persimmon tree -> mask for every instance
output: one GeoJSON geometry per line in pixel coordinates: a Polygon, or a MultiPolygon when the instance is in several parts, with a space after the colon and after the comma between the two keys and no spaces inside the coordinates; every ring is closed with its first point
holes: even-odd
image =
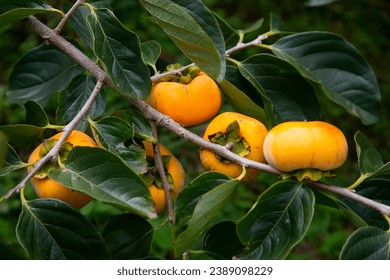
{"type": "MultiPolygon", "coordinates": [[[[357,153],[359,177],[351,186],[337,186],[331,178],[315,181],[286,174],[267,164],[253,161],[232,152],[229,147],[210,142],[145,103],[154,83],[169,75],[179,76],[190,66],[196,65],[217,83],[225,101],[236,111],[260,121],[269,129],[282,122],[321,120],[321,102],[335,103],[367,126],[379,121],[381,97],[376,77],[367,61],[352,44],[336,33],[315,31],[294,33],[281,31],[278,19],[271,14],[268,31],[249,41],[246,35],[256,33],[262,25],[262,20],[245,29],[235,29],[205,6],[200,0],[139,0],[140,4],[152,19],[188,59],[188,64],[170,72],[160,66],[168,64],[160,56],[165,46],[153,40],[141,42],[136,30],[128,30],[115,15],[114,11],[98,2],[77,1],[58,7],[49,6],[43,1],[1,0],[0,25],[5,26],[21,20],[42,38],[42,44],[27,51],[14,67],[9,79],[6,101],[22,105],[26,113],[26,123],[0,126],[0,175],[4,176],[21,169],[33,169],[15,187],[2,194],[2,202],[20,193],[22,208],[16,230],[18,240],[31,259],[136,259],[155,258],[149,254],[155,231],[164,224],[170,224],[173,258],[190,258],[195,255],[211,259],[284,259],[304,237],[311,223],[316,203],[335,208],[346,215],[358,227],[341,249],[340,259],[390,259],[390,193],[389,166],[363,133],[357,131],[354,138],[357,153]],[[49,170],[47,176],[71,189],[85,193],[95,200],[117,207],[117,214],[101,229],[78,210],[58,199],[27,197],[25,190],[31,178],[58,154],[62,142],[75,129],[88,132],[100,147],[73,147],[60,169],[49,170]],[[218,156],[243,167],[243,174],[235,179],[217,172],[204,172],[189,181],[173,201],[170,195],[170,186],[165,174],[158,143],[160,130],[169,131],[203,149],[210,150],[218,156]],[[237,219],[218,221],[217,215],[238,185],[249,167],[280,179],[262,192],[247,213],[237,219]],[[147,163],[142,141],[153,141],[155,163],[161,177],[167,204],[167,218],[161,226],[151,223],[157,216],[144,174],[147,163]],[[32,146],[63,130],[63,135],[46,155],[32,167],[21,158],[17,151],[32,151],[32,146]],[[106,94],[116,94],[128,104],[128,109],[113,112],[106,104],[106,94]],[[48,116],[45,107],[54,94],[58,94],[56,116],[48,116]],[[234,55],[250,48],[254,54],[240,60],[234,55]],[[57,19],[47,23],[39,18],[47,15],[57,19]]],[[[180,152],[175,155],[180,161],[180,152]]]]}

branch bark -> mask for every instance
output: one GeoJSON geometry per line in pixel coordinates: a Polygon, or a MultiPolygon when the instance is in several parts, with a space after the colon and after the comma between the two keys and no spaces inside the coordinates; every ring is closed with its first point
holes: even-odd
{"type": "MultiPolygon", "coordinates": [[[[164,115],[152,108],[143,101],[138,99],[128,98],[129,101],[142,112],[143,112],[148,119],[165,128],[175,133],[181,137],[195,144],[204,149],[208,149],[221,156],[248,168],[252,168],[275,175],[281,175],[280,171],[268,165],[249,160],[239,156],[229,151],[226,147],[211,143],[184,128],[169,117],[164,115]]],[[[102,69],[92,61],[84,54],[58,34],[35,18],[31,16],[29,19],[32,26],[35,31],[42,36],[42,38],[49,41],[66,53],[89,72],[92,76],[105,83],[116,92],[117,90],[110,79],[102,69]]],[[[372,208],[389,217],[390,217],[390,206],[383,204],[359,195],[347,189],[336,186],[328,185],[319,182],[307,181],[307,184],[316,189],[336,194],[347,198],[372,208]]],[[[237,49],[243,49],[241,44],[237,49]]],[[[232,50],[226,54],[230,56],[232,50]]],[[[252,44],[259,44],[257,41],[252,44]]]]}

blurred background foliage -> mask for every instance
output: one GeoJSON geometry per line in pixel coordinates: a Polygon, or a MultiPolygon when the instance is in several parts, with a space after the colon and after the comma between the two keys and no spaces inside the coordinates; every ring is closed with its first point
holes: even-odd
{"type": "MultiPolygon", "coordinates": [[[[323,110],[323,120],[333,123],[342,129],[349,141],[350,152],[348,161],[337,172],[338,176],[333,183],[344,186],[352,183],[358,176],[356,154],[353,136],[359,130],[369,137],[372,143],[381,153],[385,162],[390,161],[390,130],[386,128],[389,124],[390,92],[390,53],[389,49],[390,37],[390,2],[386,0],[340,0],[328,5],[308,7],[303,0],[227,0],[223,1],[213,0],[203,0],[207,6],[237,29],[244,29],[259,19],[264,17],[264,24],[259,33],[266,32],[271,12],[278,16],[284,24],[285,30],[294,32],[313,31],[330,31],[341,35],[353,44],[370,63],[378,79],[382,95],[382,121],[372,126],[363,126],[359,120],[349,115],[338,106],[320,97],[323,110]]],[[[343,243],[356,227],[336,210],[321,206],[317,206],[313,222],[306,237],[293,251],[289,257],[293,259],[337,259],[343,243]]],[[[5,93],[7,89],[8,78],[13,66],[24,52],[37,45],[42,41],[29,27],[25,22],[20,22],[0,32],[0,125],[24,123],[24,109],[16,104],[9,104],[6,100],[5,93]]],[[[167,60],[186,64],[186,60],[159,27],[153,23],[138,1],[121,1],[105,0],[125,26],[137,33],[142,41],[157,40],[163,47],[162,57],[167,60]]],[[[20,210],[18,195],[0,204],[0,259],[16,259],[25,257],[22,248],[18,245],[15,233],[15,228],[20,210]]],[[[219,220],[236,220],[248,210],[263,190],[278,179],[262,173],[256,181],[247,186],[239,185],[230,202],[221,212],[219,220]]],[[[188,181],[204,171],[197,157],[197,147],[166,131],[160,131],[160,141],[179,157],[186,169],[188,181]]],[[[118,210],[95,201],[82,210],[98,227],[103,226],[110,216],[117,214],[118,210]]],[[[156,232],[153,247],[153,253],[162,258],[169,258],[170,243],[169,226],[163,226],[156,232]]],[[[20,181],[25,172],[17,172],[5,177],[0,177],[0,196],[20,181]]],[[[107,115],[118,109],[129,107],[126,103],[114,93],[107,93],[107,115]]],[[[56,103],[55,96],[45,109],[50,117],[54,119],[56,103]]],[[[20,157],[25,160],[30,151],[17,147],[20,157]]],[[[52,28],[58,22],[58,18],[43,18],[52,28]]],[[[205,124],[191,129],[200,136],[203,132],[205,124]]],[[[63,1],[48,1],[52,6],[59,7],[63,1]]],[[[75,35],[69,26],[65,31],[70,36],[75,35]]],[[[162,223],[163,219],[152,222],[157,226],[162,223]]],[[[227,103],[222,110],[229,110],[227,103]]],[[[252,49],[247,52],[257,51],[252,49]]]]}

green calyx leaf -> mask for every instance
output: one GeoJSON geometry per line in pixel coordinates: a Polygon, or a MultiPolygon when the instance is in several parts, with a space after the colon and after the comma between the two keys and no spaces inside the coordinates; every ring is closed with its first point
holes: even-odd
{"type": "MultiPolygon", "coordinates": [[[[154,185],[159,188],[163,189],[163,184],[156,167],[155,164],[154,158],[151,156],[147,156],[146,159],[148,166],[148,170],[144,175],[143,173],[142,177],[145,183],[149,186],[153,184],[154,185]]],[[[174,185],[174,181],[172,175],[168,172],[167,167],[168,164],[171,159],[171,155],[165,155],[161,156],[166,176],[167,179],[171,189],[173,190],[174,185]]]]}
{"type": "Polygon", "coordinates": [[[301,169],[303,170],[298,170],[290,173],[286,173],[282,174],[282,179],[289,179],[294,177],[300,182],[306,179],[310,179],[312,181],[319,181],[321,178],[326,177],[333,177],[335,176],[332,172],[328,171],[323,171],[316,169],[301,169]]]}
{"type": "MultiPolygon", "coordinates": [[[[218,132],[209,136],[209,140],[214,143],[225,146],[230,150],[236,154],[240,156],[244,157],[250,153],[250,146],[248,142],[247,142],[245,138],[239,135],[240,126],[236,120],[228,126],[225,132],[218,132]]],[[[230,163],[230,161],[219,156],[219,160],[224,163],[230,163]]]]}
{"type": "Polygon", "coordinates": [[[178,63],[174,63],[176,64],[171,64],[166,67],[167,71],[165,72],[172,72],[172,74],[168,75],[165,76],[160,79],[160,82],[174,82],[183,84],[187,84],[191,83],[194,78],[198,76],[201,70],[198,66],[190,66],[185,69],[181,74],[178,70],[183,67],[182,66],[182,65],[178,63]]]}

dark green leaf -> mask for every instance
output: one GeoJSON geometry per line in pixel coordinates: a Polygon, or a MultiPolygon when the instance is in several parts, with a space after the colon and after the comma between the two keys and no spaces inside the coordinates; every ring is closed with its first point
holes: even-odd
{"type": "Polygon", "coordinates": [[[301,72],[302,75],[316,84],[318,90],[323,92],[332,101],[342,106],[351,114],[359,117],[364,124],[372,124],[380,120],[380,91],[376,77],[370,66],[361,54],[348,42],[343,38],[335,34],[327,32],[304,32],[280,38],[275,44],[271,46],[271,50],[280,58],[285,60],[290,63],[301,72]]]}
{"type": "Polygon", "coordinates": [[[230,221],[226,221],[217,224],[212,227],[206,234],[204,238],[203,243],[202,250],[204,250],[206,255],[207,255],[213,259],[231,259],[235,256],[239,254],[243,249],[243,245],[239,239],[236,232],[236,224],[230,221]]]}
{"type": "MultiPolygon", "coordinates": [[[[367,198],[378,202],[390,206],[390,179],[386,178],[369,178],[361,183],[355,190],[357,194],[367,198]]],[[[344,203],[347,205],[365,221],[366,225],[375,226],[384,229],[388,229],[389,225],[387,221],[383,218],[382,214],[375,210],[369,207],[353,201],[345,199],[343,199],[344,203]]]]}
{"type": "Polygon", "coordinates": [[[337,209],[342,213],[351,221],[357,226],[360,227],[367,226],[367,222],[357,213],[353,210],[353,208],[347,200],[330,193],[316,190],[313,190],[315,197],[316,204],[323,205],[329,207],[331,207],[337,209]]]}
{"type": "MultiPolygon", "coordinates": [[[[93,35],[88,23],[87,18],[91,11],[89,7],[81,5],[76,10],[72,15],[69,20],[69,21],[74,29],[83,41],[85,43],[86,43],[89,48],[93,49],[93,35]]],[[[69,4],[69,8],[71,7],[69,4]]]]}
{"type": "Polygon", "coordinates": [[[49,125],[49,121],[47,116],[45,112],[41,106],[37,103],[33,101],[27,101],[24,105],[26,111],[26,115],[25,119],[27,124],[34,125],[40,127],[44,127],[49,125]]]}
{"type": "Polygon", "coordinates": [[[390,175],[390,163],[384,164],[381,156],[377,150],[373,147],[369,140],[362,132],[358,131],[355,135],[356,149],[358,158],[359,168],[361,175],[358,179],[350,188],[354,188],[357,186],[367,178],[383,176],[384,175],[390,175]]]}
{"type": "Polygon", "coordinates": [[[288,63],[274,56],[266,54],[260,54],[251,57],[239,64],[239,69],[242,75],[257,89],[260,94],[265,95],[267,100],[271,102],[272,110],[276,115],[276,121],[281,122],[297,120],[315,120],[320,118],[320,110],[318,101],[315,94],[315,90],[309,82],[305,80],[297,70],[288,63]]]}
{"type": "Polygon", "coordinates": [[[366,227],[360,228],[353,233],[349,238],[343,248],[339,259],[346,260],[390,260],[390,232],[381,229],[373,226],[366,227]]]}
{"type": "Polygon", "coordinates": [[[239,112],[240,112],[257,119],[266,124],[267,122],[263,108],[261,106],[263,102],[262,101],[260,96],[255,94],[250,94],[256,90],[249,84],[247,80],[243,78],[239,71],[237,67],[228,65],[227,68],[225,78],[219,85],[224,95],[232,106],[239,112]]]}
{"type": "Polygon", "coordinates": [[[82,215],[67,204],[59,200],[51,199],[38,199],[30,201],[23,201],[22,210],[16,229],[17,236],[20,243],[32,259],[41,259],[45,260],[52,259],[78,259],[76,260],[87,259],[93,260],[100,259],[109,259],[109,254],[102,238],[94,226],[82,215]]]}
{"type": "Polygon", "coordinates": [[[114,116],[118,117],[128,123],[133,129],[136,137],[137,137],[153,142],[155,142],[152,131],[152,127],[151,127],[150,123],[141,112],[137,110],[127,109],[126,110],[122,110],[115,112],[114,116]]]}
{"type": "MultiPolygon", "coordinates": [[[[93,91],[96,84],[96,80],[92,76],[86,75],[75,77],[66,89],[60,93],[58,100],[58,106],[56,114],[57,123],[60,124],[65,125],[72,121],[79,112],[93,91]]],[[[106,104],[105,99],[104,91],[101,91],[96,98],[93,104],[88,112],[88,116],[92,119],[100,117],[104,112],[106,104]]],[[[87,125],[86,117],[77,125],[76,129],[83,131],[87,125]]]]}
{"type": "Polygon", "coordinates": [[[43,137],[46,129],[48,128],[24,124],[19,124],[15,125],[8,125],[0,126],[0,131],[7,135],[9,142],[22,146],[31,146],[36,144],[37,140],[43,137]]]}
{"type": "Polygon", "coordinates": [[[51,95],[65,88],[72,79],[83,71],[82,67],[69,57],[69,56],[52,45],[43,44],[27,52],[15,66],[10,76],[9,90],[7,93],[8,101],[23,104],[30,100],[32,100],[43,106],[47,103],[51,95]]]}
{"type": "Polygon", "coordinates": [[[15,22],[19,21],[29,16],[44,13],[57,13],[62,16],[64,14],[59,10],[54,8],[46,4],[46,2],[42,0],[24,1],[26,0],[0,0],[0,29],[15,22]]]}
{"type": "Polygon", "coordinates": [[[5,143],[6,147],[2,146],[3,145],[1,141],[3,141],[1,138],[2,133],[0,131],[0,172],[0,176],[4,176],[8,174],[13,171],[21,169],[26,167],[26,164],[21,161],[18,155],[11,145],[10,146],[5,143]],[[4,151],[5,155],[1,155],[4,151]],[[5,156],[2,160],[1,156],[5,156]]]}
{"type": "Polygon", "coordinates": [[[140,147],[133,144],[133,142],[127,140],[132,140],[134,133],[130,123],[118,117],[114,116],[112,117],[106,117],[96,122],[90,122],[92,130],[93,130],[96,140],[104,147],[115,153],[125,160],[130,168],[139,174],[147,172],[147,165],[145,151],[140,147]]]}
{"type": "Polygon", "coordinates": [[[188,250],[207,229],[211,222],[235,188],[240,180],[234,180],[221,173],[209,172],[201,175],[194,180],[181,191],[175,203],[176,223],[173,228],[174,240],[174,250],[175,256],[181,255],[184,251],[188,250]]]}
{"type": "Polygon", "coordinates": [[[302,184],[294,181],[282,181],[275,184],[262,194],[255,205],[239,222],[237,226],[238,235],[243,243],[249,248],[241,255],[240,259],[284,259],[290,251],[305,235],[311,222],[313,215],[315,198],[313,192],[302,184]]]}
{"type": "Polygon", "coordinates": [[[107,9],[94,9],[88,17],[88,21],[91,27],[94,38],[93,43],[93,47],[95,54],[103,64],[107,72],[114,84],[123,95],[138,98],[145,98],[149,95],[151,87],[151,83],[149,70],[142,60],[141,55],[140,42],[137,35],[124,27],[111,11],[107,9]]]}
{"type": "Polygon", "coordinates": [[[143,61],[148,65],[152,67],[155,71],[157,74],[157,70],[156,65],[157,61],[160,56],[161,52],[161,48],[160,44],[157,41],[152,40],[145,42],[141,43],[141,48],[143,61]]]}
{"type": "Polygon", "coordinates": [[[124,142],[132,138],[134,134],[132,127],[126,122],[118,117],[113,117],[111,116],[103,118],[97,122],[90,122],[93,132],[98,143],[102,146],[112,151],[115,151],[117,147],[123,146],[124,142]]]}
{"type": "Polygon", "coordinates": [[[199,0],[188,1],[180,0],[169,1],[167,0],[141,0],[142,4],[164,31],[189,59],[200,67],[206,73],[218,81],[222,81],[225,74],[225,68],[226,64],[225,57],[225,45],[221,30],[216,20],[213,15],[203,3],[199,0]]]}
{"type": "Polygon", "coordinates": [[[156,215],[149,191],[142,179],[119,157],[104,149],[95,147],[74,147],[71,151],[66,161],[64,170],[53,170],[49,173],[49,177],[69,187],[69,188],[83,192],[99,200],[120,206],[134,213],[145,217],[154,218],[156,215]]]}
{"type": "Polygon", "coordinates": [[[153,234],[153,226],[144,219],[136,215],[126,214],[118,216],[107,224],[102,234],[105,241],[113,259],[119,260],[142,259],[148,257],[150,253],[153,234]]]}

